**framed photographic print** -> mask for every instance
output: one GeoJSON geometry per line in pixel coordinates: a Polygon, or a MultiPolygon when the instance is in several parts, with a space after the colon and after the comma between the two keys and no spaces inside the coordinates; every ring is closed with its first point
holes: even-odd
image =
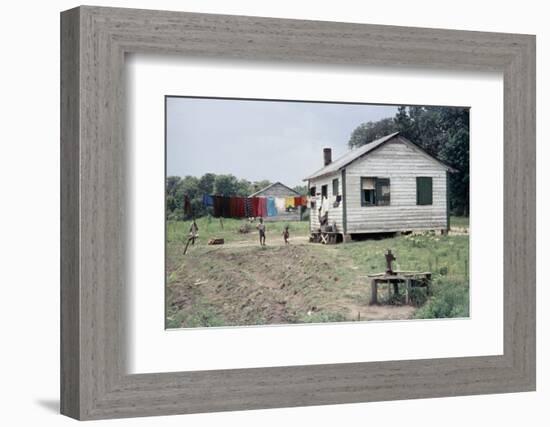
{"type": "Polygon", "coordinates": [[[78,419],[98,419],[535,390],[535,36],[94,7],[83,6],[62,13],[61,142],[62,177],[61,390],[62,413],[78,419]]]}

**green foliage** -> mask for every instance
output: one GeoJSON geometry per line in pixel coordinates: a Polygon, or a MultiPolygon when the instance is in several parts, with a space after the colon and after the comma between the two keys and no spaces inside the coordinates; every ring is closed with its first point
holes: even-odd
{"type": "Polygon", "coordinates": [[[297,323],[318,323],[337,322],[346,321],[346,316],[340,313],[334,312],[320,311],[318,312],[314,312],[303,316],[297,319],[297,323]]]}
{"type": "Polygon", "coordinates": [[[468,284],[454,280],[449,280],[445,278],[436,278],[432,286],[433,295],[431,296],[426,304],[419,308],[414,316],[419,319],[438,318],[469,317],[469,291],[468,284]]]}
{"type": "Polygon", "coordinates": [[[294,187],[293,186],[293,190],[300,194],[301,195],[307,195],[308,193],[308,186],[306,185],[298,185],[294,187]]]}
{"type": "Polygon", "coordinates": [[[352,133],[348,145],[352,148],[358,147],[367,143],[375,140],[389,134],[397,131],[397,127],[396,124],[392,118],[386,118],[375,122],[369,121],[358,126],[352,133]]]}
{"type": "Polygon", "coordinates": [[[447,107],[400,106],[394,118],[387,118],[374,122],[369,122],[359,125],[352,133],[348,143],[351,148],[359,147],[381,137],[397,131],[402,135],[457,170],[457,172],[450,175],[450,198],[451,212],[458,215],[469,215],[469,108],[447,107]]]}

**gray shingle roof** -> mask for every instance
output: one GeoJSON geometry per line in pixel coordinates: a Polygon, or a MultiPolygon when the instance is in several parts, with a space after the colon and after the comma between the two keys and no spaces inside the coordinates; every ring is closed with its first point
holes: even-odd
{"type": "Polygon", "coordinates": [[[291,188],[285,185],[280,182],[276,182],[269,185],[250,195],[249,197],[254,197],[259,195],[267,190],[271,189],[273,187],[277,186],[281,186],[288,190],[288,193],[294,195],[299,196],[300,194],[291,188]]]}
{"type": "Polygon", "coordinates": [[[334,173],[346,166],[358,158],[364,155],[398,135],[400,132],[395,132],[359,147],[351,150],[328,165],[318,170],[303,180],[305,181],[334,173]]]}

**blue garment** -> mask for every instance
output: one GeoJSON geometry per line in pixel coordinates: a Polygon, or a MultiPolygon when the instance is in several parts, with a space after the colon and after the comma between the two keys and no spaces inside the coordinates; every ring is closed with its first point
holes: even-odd
{"type": "Polygon", "coordinates": [[[275,198],[273,197],[268,197],[267,200],[267,215],[270,216],[277,216],[278,213],[275,202],[275,198]]]}
{"type": "Polygon", "coordinates": [[[203,194],[203,206],[208,207],[210,206],[214,206],[214,200],[212,196],[207,194],[203,194]]]}

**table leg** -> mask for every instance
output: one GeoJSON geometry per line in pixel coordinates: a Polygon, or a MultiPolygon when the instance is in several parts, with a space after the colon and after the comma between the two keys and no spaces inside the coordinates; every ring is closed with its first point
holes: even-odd
{"type": "Polygon", "coordinates": [[[373,305],[378,303],[377,298],[377,291],[378,283],[376,279],[371,279],[371,300],[370,304],[373,305]]]}

